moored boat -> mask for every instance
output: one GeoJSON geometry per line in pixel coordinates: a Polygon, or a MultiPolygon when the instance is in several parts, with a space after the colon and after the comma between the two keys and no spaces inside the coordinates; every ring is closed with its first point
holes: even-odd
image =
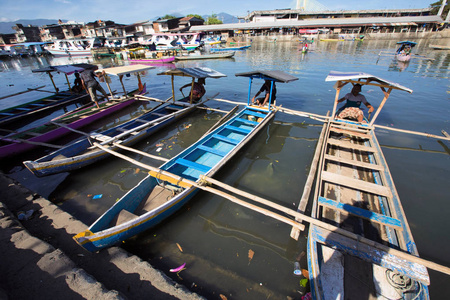
{"type": "Polygon", "coordinates": [[[400,46],[397,50],[396,53],[396,59],[399,61],[406,62],[410,61],[411,57],[411,53],[412,49],[417,43],[409,41],[401,41],[396,43],[401,45],[400,46]]]}
{"type": "MultiPolygon", "coordinates": [[[[201,102],[195,105],[184,102],[166,100],[148,112],[137,118],[115,127],[100,133],[91,133],[87,137],[54,152],[35,161],[25,161],[24,164],[32,173],[39,177],[64,172],[71,171],[91,164],[109,156],[109,153],[101,149],[92,146],[93,141],[97,141],[109,149],[115,150],[122,146],[128,146],[132,145],[185,116],[192,112],[197,106],[204,104],[201,102]]],[[[207,72],[201,73],[197,71],[193,76],[189,69],[183,69],[182,74],[195,78],[195,76],[202,76],[209,77],[207,72]]],[[[139,97],[143,100],[146,101],[145,97],[139,97]]],[[[214,78],[221,78],[217,76],[214,78]]]]}
{"type": "MultiPolygon", "coordinates": [[[[124,87],[124,97],[110,101],[104,102],[101,104],[99,109],[94,108],[93,106],[72,112],[55,119],[59,124],[52,122],[34,128],[19,132],[9,134],[0,138],[0,159],[16,155],[40,146],[44,146],[48,143],[68,133],[72,130],[80,128],[115,112],[120,110],[125,107],[130,105],[135,101],[135,97],[128,97],[124,87]]],[[[141,72],[154,67],[147,66],[133,65],[135,66],[119,67],[104,69],[107,74],[120,76],[128,73],[141,72]]]]}
{"type": "Polygon", "coordinates": [[[308,262],[312,299],[365,299],[372,295],[377,299],[429,299],[428,287],[429,283],[429,276],[425,267],[414,259],[419,254],[386,161],[374,132],[374,123],[392,90],[400,90],[412,93],[411,89],[369,74],[356,72],[352,73],[330,72],[325,81],[338,81],[335,85],[337,90],[332,115],[327,124],[323,144],[319,145],[322,150],[318,168],[312,215],[318,222],[310,224],[308,240],[308,262]],[[348,83],[381,88],[384,97],[372,119],[360,122],[346,119],[335,119],[340,90],[348,83]],[[410,254],[408,260],[401,253],[410,254]]]}
{"type": "Polygon", "coordinates": [[[191,53],[187,55],[176,56],[175,59],[176,61],[187,60],[192,60],[211,59],[228,58],[232,58],[235,54],[234,50],[229,52],[220,52],[208,54],[203,54],[191,53]]]}
{"type": "Polygon", "coordinates": [[[46,47],[46,50],[50,52],[53,56],[92,56],[91,50],[100,47],[104,45],[105,38],[100,38],[73,39],[59,40],[54,41],[52,45],[46,47]]]}
{"type": "MultiPolygon", "coordinates": [[[[206,135],[176,156],[161,166],[158,171],[150,171],[148,176],[119,200],[85,231],[78,234],[73,238],[82,246],[89,251],[97,251],[103,248],[116,244],[156,225],[178,210],[194,196],[198,189],[187,181],[199,183],[201,175],[212,176],[238,151],[243,147],[274,117],[275,112],[270,105],[262,108],[250,105],[250,93],[247,100],[247,105],[242,111],[220,126],[206,135]]],[[[240,73],[235,76],[250,77],[250,85],[255,77],[278,82],[289,82],[298,78],[280,71],[255,71],[257,72],[240,73]]]]}
{"type": "MultiPolygon", "coordinates": [[[[33,73],[46,73],[49,75],[55,91],[52,95],[25,103],[24,104],[16,105],[0,111],[0,127],[13,122],[20,122],[36,118],[47,112],[56,110],[60,107],[74,102],[85,103],[89,101],[89,95],[84,92],[78,94],[73,92],[71,88],[68,76],[76,72],[80,72],[88,68],[94,67],[93,65],[87,64],[76,64],[72,65],[67,65],[51,66],[40,69],[32,70],[33,73]],[[65,75],[68,86],[68,91],[61,91],[56,86],[53,80],[53,75],[55,72],[62,73],[65,75]]],[[[41,87],[33,89],[28,89],[26,92],[35,90],[40,91],[41,87]]],[[[11,97],[20,93],[10,95],[11,97]]]]}
{"type": "Polygon", "coordinates": [[[245,50],[251,47],[251,45],[244,45],[246,46],[230,47],[212,47],[210,50],[210,52],[225,51],[232,51],[241,50],[245,50]]]}

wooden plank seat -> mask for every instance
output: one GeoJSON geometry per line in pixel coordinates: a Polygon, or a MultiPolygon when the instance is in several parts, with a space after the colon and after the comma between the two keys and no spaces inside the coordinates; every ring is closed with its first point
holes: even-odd
{"type": "Polygon", "coordinates": [[[345,164],[352,166],[363,168],[371,170],[384,171],[385,168],[383,166],[379,165],[356,160],[339,157],[327,154],[323,157],[327,160],[345,164]]]}
{"type": "Polygon", "coordinates": [[[252,131],[248,129],[247,129],[234,126],[230,125],[226,125],[228,126],[225,126],[225,128],[233,131],[239,132],[245,134],[247,134],[252,131]]]}
{"type": "Polygon", "coordinates": [[[376,151],[376,149],[372,147],[362,145],[358,144],[351,143],[347,141],[338,140],[332,139],[328,139],[328,144],[344,148],[352,149],[354,150],[370,152],[375,153],[376,151]]]}
{"type": "Polygon", "coordinates": [[[182,158],[178,158],[175,162],[177,164],[182,165],[186,167],[198,170],[205,173],[209,171],[211,168],[207,166],[194,162],[182,158]]]}
{"type": "Polygon", "coordinates": [[[240,141],[235,139],[226,137],[219,134],[214,134],[212,137],[221,141],[230,143],[231,144],[237,145],[240,141]]]}
{"type": "Polygon", "coordinates": [[[332,127],[331,126],[330,131],[338,133],[342,133],[343,134],[352,136],[357,137],[364,139],[370,139],[371,137],[370,135],[362,133],[363,132],[357,132],[352,130],[337,128],[332,127]]]}

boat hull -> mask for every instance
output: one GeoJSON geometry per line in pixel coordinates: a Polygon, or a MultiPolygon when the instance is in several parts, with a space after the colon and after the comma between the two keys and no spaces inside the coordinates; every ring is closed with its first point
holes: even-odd
{"type": "MultiPolygon", "coordinates": [[[[109,156],[109,153],[100,149],[91,149],[91,142],[87,137],[77,142],[52,153],[35,161],[25,161],[24,164],[34,175],[41,177],[63,172],[68,172],[81,168],[99,161],[109,156]]],[[[128,146],[132,145],[185,116],[193,110],[196,106],[183,106],[168,103],[157,109],[135,119],[103,132],[99,134],[104,137],[109,137],[112,139],[123,133],[122,129],[128,131],[143,125],[143,121],[156,123],[155,125],[139,130],[134,131],[123,139],[117,139],[121,145],[128,146]],[[181,110],[169,113],[172,107],[176,107],[181,110]],[[158,116],[164,114],[166,116],[158,116]]],[[[110,150],[117,150],[118,148],[112,145],[106,145],[110,150]]]]}
{"type": "Polygon", "coordinates": [[[175,57],[176,62],[177,61],[186,60],[192,60],[211,59],[230,58],[234,56],[235,52],[227,53],[223,52],[225,53],[218,52],[217,54],[207,54],[195,55],[179,56],[175,57]]]}
{"type": "MultiPolygon", "coordinates": [[[[33,149],[39,146],[39,143],[47,143],[52,141],[65,135],[71,132],[69,129],[63,127],[59,127],[43,134],[26,140],[32,143],[20,142],[12,140],[14,139],[9,140],[5,138],[4,140],[11,143],[0,147],[0,159],[13,156],[33,149]],[[38,144],[31,144],[33,143],[38,143],[38,144]]],[[[67,126],[73,129],[77,129],[89,124],[121,109],[132,104],[136,100],[133,98],[128,100],[127,100],[100,111],[87,117],[79,119],[71,123],[67,126]]]]}
{"type": "Polygon", "coordinates": [[[170,63],[175,61],[175,57],[171,56],[171,57],[164,58],[146,59],[130,59],[127,61],[138,63],[170,63]]]}
{"type": "Polygon", "coordinates": [[[57,56],[92,56],[92,54],[90,50],[62,50],[50,49],[48,50],[52,55],[57,56]]]}
{"type": "MultiPolygon", "coordinates": [[[[191,199],[198,190],[194,185],[183,189],[178,181],[174,183],[167,179],[163,179],[158,175],[148,175],[135,187],[127,193],[109,209],[87,230],[78,234],[74,237],[75,241],[89,251],[96,251],[127,239],[159,223],[179,209],[191,199]],[[134,215],[129,221],[116,225],[110,224],[123,212],[134,214],[138,208],[156,186],[158,181],[166,180],[174,189],[182,189],[182,191],[151,210],[139,215],[134,215]],[[158,180],[154,176],[159,176],[158,180]]],[[[188,179],[199,182],[201,175],[212,176],[238,151],[274,117],[274,111],[262,110],[247,107],[236,116],[192,145],[160,167],[160,169],[188,179]],[[250,116],[257,117],[259,121],[249,121],[250,116]]]]}
{"type": "Polygon", "coordinates": [[[411,58],[411,55],[405,55],[397,54],[396,57],[397,60],[403,62],[409,62],[411,58]]]}

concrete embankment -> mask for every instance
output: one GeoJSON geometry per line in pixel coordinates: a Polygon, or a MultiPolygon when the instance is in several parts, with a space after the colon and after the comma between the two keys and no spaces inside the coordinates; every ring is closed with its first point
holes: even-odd
{"type": "Polygon", "coordinates": [[[0,299],[147,299],[204,299],[173,281],[148,263],[118,247],[112,247],[93,254],[79,247],[72,238],[74,234],[86,229],[87,226],[53,204],[0,173],[0,299]],[[16,217],[22,212],[31,214],[31,218],[20,220],[16,217]]]}

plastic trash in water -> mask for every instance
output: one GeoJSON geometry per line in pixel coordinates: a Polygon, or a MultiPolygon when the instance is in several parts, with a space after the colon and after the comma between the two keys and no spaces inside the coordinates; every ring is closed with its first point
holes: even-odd
{"type": "Polygon", "coordinates": [[[302,275],[301,267],[299,262],[295,262],[294,265],[294,275],[298,276],[302,275]]]}
{"type": "Polygon", "coordinates": [[[102,194],[100,194],[93,196],[92,200],[93,199],[98,199],[102,198],[102,194]]]}
{"type": "Polygon", "coordinates": [[[168,271],[173,272],[179,272],[185,269],[186,263],[185,263],[180,266],[174,269],[171,269],[168,271]]]}
{"type": "Polygon", "coordinates": [[[18,219],[21,220],[26,220],[30,219],[34,212],[34,210],[29,210],[25,212],[21,211],[18,214],[18,219]]]}

